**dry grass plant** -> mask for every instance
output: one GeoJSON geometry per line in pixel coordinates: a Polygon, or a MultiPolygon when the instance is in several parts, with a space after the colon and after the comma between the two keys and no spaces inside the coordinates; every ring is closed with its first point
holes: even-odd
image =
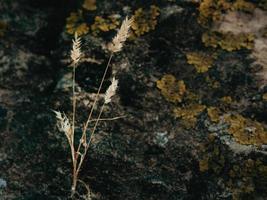
{"type": "MultiPolygon", "coordinates": [[[[126,17],[116,35],[111,42],[107,46],[110,52],[110,56],[106,67],[99,86],[98,90],[84,126],[82,130],[82,134],[79,140],[78,145],[75,146],[74,135],[75,137],[75,126],[76,106],[75,77],[76,69],[82,57],[81,44],[81,40],[76,33],[73,41],[71,53],[70,58],[71,56],[73,70],[72,87],[72,121],[70,121],[66,114],[54,110],[57,120],[57,126],[59,130],[64,133],[68,141],[69,146],[70,146],[72,162],[72,177],[71,196],[73,197],[76,192],[78,182],[83,182],[79,180],[79,173],[81,169],[83,162],[86,157],[91,142],[94,135],[99,122],[106,119],[101,119],[102,114],[105,106],[111,102],[112,97],[116,94],[116,90],[118,86],[118,81],[114,76],[111,84],[105,93],[104,102],[101,107],[96,119],[92,119],[92,116],[99,98],[99,95],[102,88],[103,83],[106,77],[113,55],[121,51],[125,41],[129,36],[129,30],[133,22],[133,18],[126,17]],[[93,127],[88,137],[89,124],[93,127]]],[[[116,119],[121,117],[117,117],[116,119]]]]}

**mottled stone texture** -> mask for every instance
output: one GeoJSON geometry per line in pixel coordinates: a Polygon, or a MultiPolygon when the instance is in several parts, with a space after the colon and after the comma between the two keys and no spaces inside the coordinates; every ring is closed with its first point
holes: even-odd
{"type": "MultiPolygon", "coordinates": [[[[0,179],[5,181],[5,187],[0,187],[0,200],[69,199],[71,180],[71,163],[68,145],[64,135],[57,130],[55,117],[51,109],[64,111],[67,115],[71,115],[71,103],[69,87],[71,83],[71,70],[68,66],[72,35],[74,25],[65,27],[72,12],[82,12],[81,17],[74,22],[90,28],[81,31],[83,43],[82,49],[88,59],[77,68],[78,124],[82,125],[100,81],[109,55],[105,45],[114,35],[119,22],[127,15],[136,15],[138,20],[135,25],[133,34],[121,53],[114,56],[103,91],[108,87],[112,73],[119,79],[119,88],[117,96],[104,113],[104,118],[126,116],[117,120],[100,123],[88,155],[81,172],[80,178],[90,186],[93,199],[110,200],[240,200],[267,200],[267,159],[266,154],[267,90],[254,74],[262,72],[259,64],[265,63],[263,54],[258,55],[259,48],[254,46],[259,39],[266,41],[266,24],[257,31],[257,35],[247,37],[248,30],[253,34],[253,26],[236,30],[242,37],[242,45],[231,37],[234,25],[223,19],[242,17],[244,25],[248,15],[252,16],[266,16],[266,7],[263,1],[251,1],[253,5],[240,0],[232,1],[240,13],[236,14],[233,10],[228,11],[228,1],[222,0],[214,5],[212,0],[193,1],[158,0],[154,1],[108,0],[87,1],[61,0],[33,0],[7,1],[1,0],[0,5],[0,179]],[[172,77],[173,83],[165,83],[157,87],[161,80],[167,81],[166,77],[172,77]],[[226,34],[219,32],[226,27],[232,32],[226,34]],[[179,96],[179,100],[172,101],[165,96],[171,97],[179,96]],[[211,21],[215,19],[218,13],[222,18],[217,21],[211,21]],[[179,87],[173,84],[177,82],[182,83],[179,87]]],[[[81,184],[77,189],[81,195],[86,192],[81,184]]],[[[78,126],[77,135],[81,131],[78,126]]]]}

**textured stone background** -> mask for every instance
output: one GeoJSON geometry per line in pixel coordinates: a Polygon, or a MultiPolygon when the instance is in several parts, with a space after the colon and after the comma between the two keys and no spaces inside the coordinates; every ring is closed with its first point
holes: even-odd
{"type": "MultiPolygon", "coordinates": [[[[267,163],[266,150],[267,138],[266,123],[267,91],[264,85],[267,46],[266,1],[218,0],[191,0],[132,1],[124,0],[97,0],[96,5],[93,1],[47,0],[22,0],[18,1],[0,0],[0,183],[0,200],[15,199],[23,200],[48,199],[68,199],[71,182],[71,163],[68,146],[63,134],[57,131],[55,117],[51,109],[63,111],[71,115],[70,83],[72,70],[68,66],[73,31],[79,31],[83,41],[83,50],[88,59],[77,68],[78,111],[78,121],[82,125],[99,83],[109,55],[105,47],[106,43],[110,41],[125,15],[135,15],[137,20],[131,37],[122,52],[114,57],[104,89],[109,85],[111,75],[115,73],[119,81],[119,92],[113,102],[105,111],[104,117],[126,116],[121,119],[101,123],[81,173],[81,179],[90,185],[93,199],[140,200],[176,200],[267,199],[267,163]]],[[[79,191],[81,195],[85,193],[84,188],[80,187],[79,191]]]]}

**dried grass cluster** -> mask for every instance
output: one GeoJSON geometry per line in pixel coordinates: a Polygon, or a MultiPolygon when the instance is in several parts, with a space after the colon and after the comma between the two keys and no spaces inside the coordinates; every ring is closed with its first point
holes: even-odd
{"type": "Polygon", "coordinates": [[[128,19],[128,17],[126,17],[121,26],[117,34],[113,39],[112,41],[108,46],[109,51],[112,51],[110,52],[115,53],[121,51],[122,48],[124,43],[129,36],[129,32],[131,25],[132,27],[133,22],[133,18],[128,19]]]}
{"type": "Polygon", "coordinates": [[[129,19],[126,17],[116,35],[108,46],[108,49],[111,53],[109,60],[104,73],[96,95],[92,106],[86,122],[83,128],[82,134],[79,140],[78,146],[75,146],[74,135],[75,137],[75,125],[76,105],[75,82],[75,68],[77,67],[82,56],[81,44],[81,40],[78,36],[78,34],[75,34],[75,38],[73,40],[72,49],[70,55],[72,61],[73,73],[72,93],[73,97],[72,108],[72,122],[65,114],[58,111],[53,111],[56,115],[57,121],[57,126],[59,130],[64,133],[67,138],[71,150],[71,154],[73,167],[72,181],[71,194],[72,198],[76,192],[77,185],[78,181],[83,182],[79,178],[79,173],[81,169],[82,164],[85,158],[89,148],[98,124],[102,120],[101,116],[104,109],[104,106],[111,102],[112,98],[116,93],[118,85],[118,81],[114,76],[111,84],[107,90],[104,97],[104,103],[103,103],[96,120],[92,119],[92,115],[99,97],[100,92],[108,70],[113,54],[118,52],[122,50],[124,43],[129,36],[129,30],[133,22],[133,18],[129,19]],[[91,135],[87,135],[89,123],[94,128],[90,131],[91,135]]]}

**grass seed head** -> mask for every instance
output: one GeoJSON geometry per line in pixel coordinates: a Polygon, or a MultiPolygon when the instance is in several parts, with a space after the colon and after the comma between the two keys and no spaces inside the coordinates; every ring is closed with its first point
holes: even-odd
{"type": "Polygon", "coordinates": [[[71,57],[73,64],[77,64],[78,63],[80,59],[82,54],[81,49],[81,40],[77,33],[75,33],[75,36],[73,40],[71,41],[73,41],[71,53],[71,57]]]}
{"type": "Polygon", "coordinates": [[[111,85],[110,85],[105,94],[105,104],[107,104],[111,102],[111,101],[112,95],[113,97],[116,93],[116,92],[118,85],[118,80],[115,79],[115,77],[113,77],[111,85]]]}
{"type": "Polygon", "coordinates": [[[121,51],[122,48],[124,43],[127,39],[129,36],[129,31],[133,23],[133,18],[128,19],[128,16],[127,16],[122,23],[121,27],[120,28],[117,33],[117,35],[113,38],[112,42],[108,44],[108,50],[114,53],[121,51]]]}

